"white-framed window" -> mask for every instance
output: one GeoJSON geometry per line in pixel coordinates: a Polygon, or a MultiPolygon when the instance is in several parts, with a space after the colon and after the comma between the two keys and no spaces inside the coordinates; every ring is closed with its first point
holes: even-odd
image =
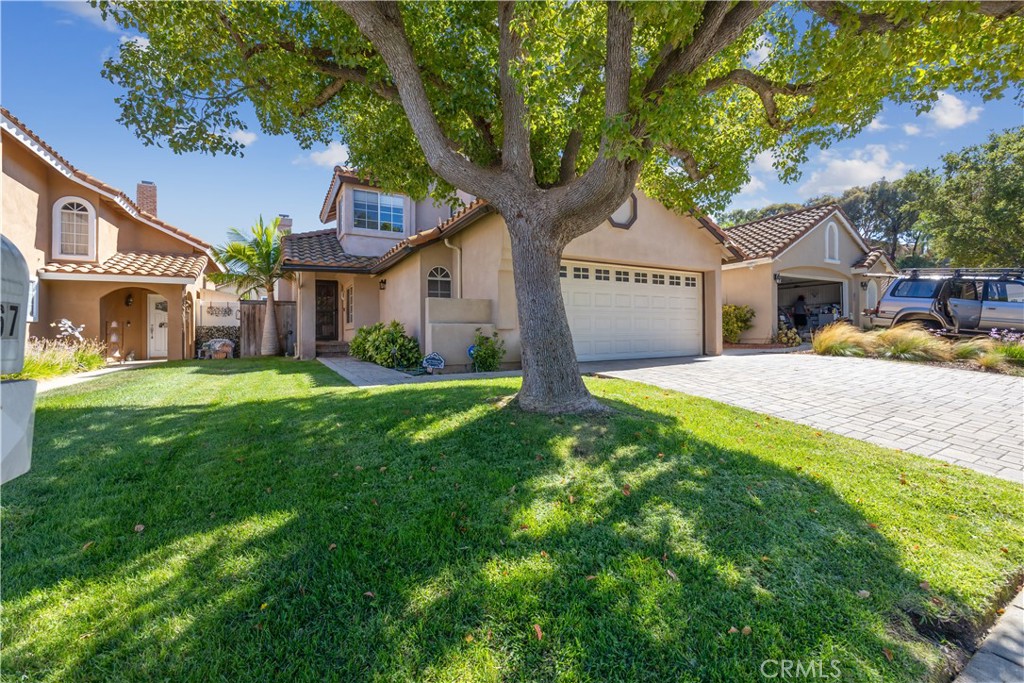
{"type": "Polygon", "coordinates": [[[681,276],[677,275],[668,275],[668,282],[669,286],[681,286],[681,276]]]}
{"type": "Polygon", "coordinates": [[[568,274],[567,271],[567,266],[563,265],[559,265],[559,277],[562,278],[567,278],[568,274]]]}
{"type": "Polygon", "coordinates": [[[694,276],[685,276],[684,283],[686,287],[697,287],[697,278],[694,276]]]}
{"type": "Polygon", "coordinates": [[[826,227],[825,254],[825,262],[839,263],[839,246],[838,227],[834,222],[830,222],[826,227]]]}
{"type": "Polygon", "coordinates": [[[429,271],[427,278],[427,298],[452,298],[452,284],[450,272],[445,267],[435,267],[429,271]]]}
{"type": "Polygon", "coordinates": [[[589,267],[583,267],[573,266],[573,279],[578,279],[589,280],[589,267]]]}
{"type": "Polygon", "coordinates": [[[648,280],[648,274],[645,272],[634,272],[634,283],[643,284],[647,284],[648,280]]]}
{"type": "Polygon", "coordinates": [[[39,310],[39,280],[34,278],[29,280],[28,312],[26,319],[27,322],[38,322],[39,310]]]}
{"type": "Polygon", "coordinates": [[[629,282],[629,271],[615,270],[615,282],[629,282]]]}
{"type": "Polygon", "coordinates": [[[404,197],[365,190],[353,190],[353,224],[355,228],[369,230],[377,230],[385,232],[404,232],[404,197]]]}
{"type": "Polygon", "coordinates": [[[652,275],[652,285],[665,285],[665,275],[656,273],[652,275]]]}
{"type": "Polygon", "coordinates": [[[91,203],[79,197],[67,196],[59,199],[53,204],[52,227],[53,232],[52,253],[54,259],[81,260],[94,260],[96,256],[96,233],[97,223],[95,209],[91,203]]]}
{"type": "Polygon", "coordinates": [[[600,281],[610,281],[610,269],[595,268],[595,280],[600,281]]]}

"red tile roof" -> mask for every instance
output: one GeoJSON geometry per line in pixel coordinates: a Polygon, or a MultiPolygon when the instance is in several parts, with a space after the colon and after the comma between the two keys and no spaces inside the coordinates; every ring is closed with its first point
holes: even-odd
{"type": "Polygon", "coordinates": [[[724,229],[725,236],[739,247],[746,256],[746,260],[761,258],[774,258],[833,213],[841,210],[836,204],[826,204],[797,210],[724,229]]]}
{"type": "Polygon", "coordinates": [[[874,249],[870,251],[861,259],[852,266],[854,268],[870,268],[874,265],[884,256],[884,252],[880,249],[874,249]]]}
{"type": "Polygon", "coordinates": [[[282,242],[284,255],[283,262],[286,269],[293,270],[301,270],[301,267],[341,268],[367,271],[379,259],[372,257],[349,254],[344,251],[334,229],[327,229],[316,231],[285,235],[282,242]]]}
{"type": "Polygon", "coordinates": [[[114,196],[122,201],[146,220],[181,238],[190,242],[203,249],[208,249],[212,246],[203,240],[160,219],[153,215],[141,210],[134,200],[122,191],[78,169],[14,115],[8,109],[0,107],[0,113],[14,124],[29,138],[71,171],[74,177],[87,184],[92,185],[114,196]]]}
{"type": "Polygon", "coordinates": [[[201,277],[209,261],[207,255],[193,254],[142,252],[119,252],[100,263],[49,263],[39,270],[43,273],[118,276],[190,278],[196,280],[201,277]]]}

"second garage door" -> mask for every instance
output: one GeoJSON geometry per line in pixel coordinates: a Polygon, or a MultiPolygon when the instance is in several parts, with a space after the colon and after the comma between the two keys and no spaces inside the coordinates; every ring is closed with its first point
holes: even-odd
{"type": "Polygon", "coordinates": [[[577,356],[580,361],[649,358],[701,354],[703,350],[702,280],[701,273],[633,268],[581,262],[563,262],[561,276],[562,291],[577,356]]]}

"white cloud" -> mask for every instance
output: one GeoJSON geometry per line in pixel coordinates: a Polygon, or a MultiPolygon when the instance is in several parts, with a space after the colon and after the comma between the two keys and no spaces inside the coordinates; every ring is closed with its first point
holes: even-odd
{"type": "Polygon", "coordinates": [[[229,136],[232,140],[244,146],[248,146],[254,143],[258,139],[258,135],[250,131],[238,129],[230,133],[229,136]]]}
{"type": "Polygon", "coordinates": [[[941,92],[938,96],[937,104],[928,112],[922,115],[932,120],[939,129],[954,129],[978,120],[983,109],[981,106],[969,107],[965,101],[948,92],[941,92]]]}
{"type": "Polygon", "coordinates": [[[95,8],[84,0],[80,2],[52,2],[47,4],[53,5],[68,13],[84,19],[95,26],[113,33],[121,33],[120,27],[113,21],[103,21],[99,8],[95,8]]]}
{"type": "Polygon", "coordinates": [[[332,142],[328,147],[322,150],[311,152],[307,155],[300,156],[294,160],[293,164],[302,164],[311,163],[318,166],[329,167],[345,164],[348,158],[348,152],[347,147],[339,142],[332,142]]]}
{"type": "Polygon", "coordinates": [[[865,128],[868,132],[880,132],[890,128],[890,125],[884,123],[883,117],[880,115],[874,118],[865,128]]]}
{"type": "Polygon", "coordinates": [[[762,172],[771,173],[776,173],[773,165],[774,159],[771,150],[767,150],[760,153],[755,156],[752,165],[752,169],[762,172]]]}
{"type": "Polygon", "coordinates": [[[766,184],[759,178],[755,177],[751,177],[749,181],[740,189],[738,196],[746,196],[755,194],[766,189],[766,184]]]}
{"type": "Polygon", "coordinates": [[[119,39],[119,44],[133,43],[144,49],[148,48],[150,44],[149,39],[143,36],[139,36],[121,35],[119,39]]]}
{"type": "Polygon", "coordinates": [[[744,56],[744,61],[751,67],[757,67],[768,59],[772,53],[772,45],[765,36],[762,36],[757,46],[744,56]]]}
{"type": "Polygon", "coordinates": [[[913,124],[904,124],[902,128],[905,134],[909,136],[915,136],[921,133],[922,129],[918,126],[913,124]]]}
{"type": "Polygon", "coordinates": [[[883,145],[867,145],[865,148],[853,151],[849,157],[843,158],[832,152],[822,152],[818,160],[823,166],[812,173],[806,182],[799,187],[798,192],[801,196],[808,197],[825,193],[838,194],[849,187],[868,185],[883,178],[894,180],[903,177],[913,166],[891,158],[888,148],[883,145]]]}

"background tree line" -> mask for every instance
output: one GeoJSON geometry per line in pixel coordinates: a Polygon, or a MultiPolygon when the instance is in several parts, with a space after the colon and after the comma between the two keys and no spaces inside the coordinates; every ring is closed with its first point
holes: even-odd
{"type": "Polygon", "coordinates": [[[940,167],[911,172],[903,178],[893,181],[882,179],[866,187],[850,187],[841,196],[819,195],[802,204],[778,203],[755,209],[731,211],[723,215],[721,222],[726,227],[828,202],[839,203],[871,245],[882,249],[901,267],[920,267],[938,265],[973,267],[1024,266],[1024,126],[991,135],[986,143],[967,147],[944,156],[940,167]]]}

